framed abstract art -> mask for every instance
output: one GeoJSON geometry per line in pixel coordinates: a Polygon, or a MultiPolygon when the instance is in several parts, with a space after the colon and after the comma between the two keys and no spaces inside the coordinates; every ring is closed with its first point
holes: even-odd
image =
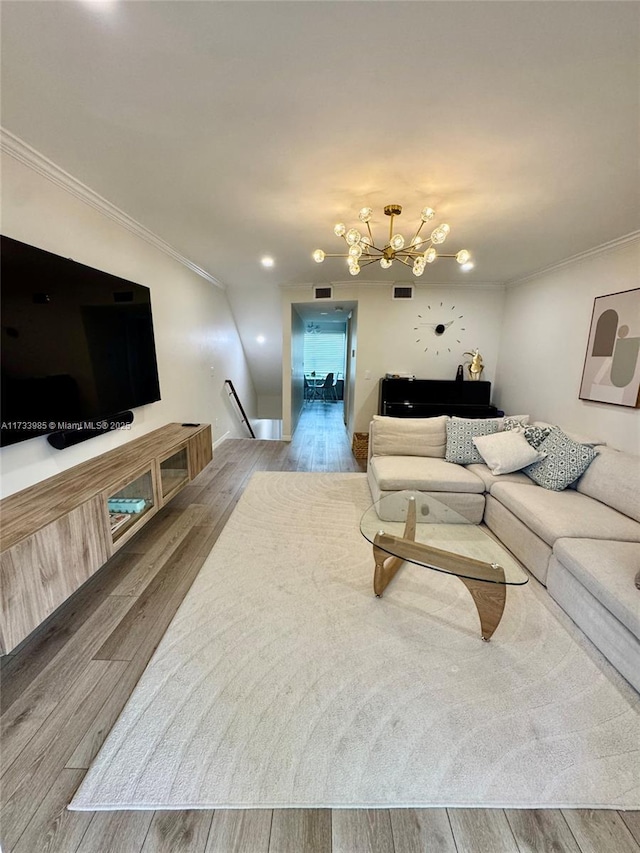
{"type": "Polygon", "coordinates": [[[585,400],[638,408],[640,404],[640,288],[634,289],[595,298],[579,398],[585,400]]]}

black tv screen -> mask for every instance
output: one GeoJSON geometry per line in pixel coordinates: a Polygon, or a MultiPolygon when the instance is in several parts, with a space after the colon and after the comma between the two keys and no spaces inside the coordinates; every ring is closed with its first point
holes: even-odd
{"type": "Polygon", "coordinates": [[[145,287],[6,237],[0,236],[1,266],[1,417],[0,442],[3,446],[59,430],[88,428],[123,411],[159,400],[160,396],[149,289],[145,287]]]}

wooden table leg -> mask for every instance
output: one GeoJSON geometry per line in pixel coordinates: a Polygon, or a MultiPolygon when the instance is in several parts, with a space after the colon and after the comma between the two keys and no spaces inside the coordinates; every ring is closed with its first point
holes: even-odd
{"type": "MultiPolygon", "coordinates": [[[[399,557],[392,557],[389,553],[378,547],[374,543],[373,550],[375,564],[374,577],[374,591],[376,596],[380,597],[401,566],[405,561],[399,557]]],[[[408,499],[407,516],[403,537],[407,540],[415,541],[416,519],[416,505],[415,498],[408,499]]]]}
{"type": "Polygon", "coordinates": [[[481,623],[481,636],[483,641],[488,642],[500,623],[504,611],[506,600],[506,585],[504,581],[504,572],[500,567],[495,570],[502,572],[502,583],[490,583],[462,577],[459,578],[466,587],[473,598],[481,623]]]}

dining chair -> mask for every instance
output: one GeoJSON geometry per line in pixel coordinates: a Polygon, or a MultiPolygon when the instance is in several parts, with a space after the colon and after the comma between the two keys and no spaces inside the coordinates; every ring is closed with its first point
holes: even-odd
{"type": "Polygon", "coordinates": [[[334,376],[333,372],[329,372],[326,376],[321,389],[323,402],[328,400],[337,401],[337,397],[334,384],[334,376]]]}

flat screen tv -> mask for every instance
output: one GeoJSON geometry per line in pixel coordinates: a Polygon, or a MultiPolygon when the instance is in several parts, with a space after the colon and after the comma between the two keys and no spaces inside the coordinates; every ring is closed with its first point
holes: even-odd
{"type": "Polygon", "coordinates": [[[1,235],[0,239],[1,347],[1,413],[0,445],[4,446],[59,430],[87,428],[119,413],[160,399],[160,392],[153,329],[150,293],[148,288],[1,235]]]}

